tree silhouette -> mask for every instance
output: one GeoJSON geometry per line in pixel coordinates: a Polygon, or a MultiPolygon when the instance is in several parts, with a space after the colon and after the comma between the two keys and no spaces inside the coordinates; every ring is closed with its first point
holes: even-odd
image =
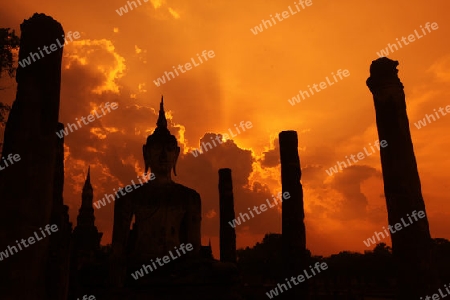
{"type": "Polygon", "coordinates": [[[17,68],[14,67],[15,58],[15,51],[19,49],[20,39],[17,35],[16,37],[14,29],[11,32],[10,28],[0,28],[0,78],[5,71],[10,77],[15,77],[15,72],[17,68]]]}
{"type": "MultiPolygon", "coordinates": [[[[20,42],[20,38],[16,35],[14,30],[11,31],[10,28],[0,28],[0,78],[6,72],[11,78],[15,76],[16,68],[14,67],[15,61],[15,54],[19,48],[20,42]]],[[[11,109],[12,107],[0,101],[0,128],[3,129],[5,125],[6,121],[6,117],[11,109]]],[[[0,141],[0,154],[3,145],[3,141],[0,141]]],[[[0,90],[7,89],[0,86],[0,90]]]]}

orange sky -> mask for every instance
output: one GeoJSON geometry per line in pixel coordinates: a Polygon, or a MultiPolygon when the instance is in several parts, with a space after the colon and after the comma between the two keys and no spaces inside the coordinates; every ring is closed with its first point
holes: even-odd
{"type": "MultiPolygon", "coordinates": [[[[356,154],[378,138],[372,96],[365,84],[371,61],[378,57],[376,53],[397,39],[412,34],[428,22],[437,22],[438,29],[387,56],[399,61],[399,75],[404,85],[411,130],[432,237],[450,238],[450,205],[447,198],[450,162],[448,158],[450,115],[419,129],[412,124],[437,109],[450,104],[448,84],[450,80],[449,26],[448,15],[450,4],[443,0],[431,1],[312,1],[312,5],[256,35],[249,31],[266,18],[294,7],[294,1],[193,1],[150,0],[120,17],[115,10],[127,3],[123,0],[103,2],[82,0],[69,2],[20,0],[4,3],[0,13],[1,27],[12,27],[20,33],[19,24],[35,12],[46,13],[61,23],[65,31],[79,31],[82,37],[64,48],[60,119],[65,124],[90,113],[95,108],[108,101],[118,101],[118,109],[66,137],[65,184],[64,195],[74,227],[81,200],[81,189],[89,164],[95,200],[128,183],[143,171],[142,145],[155,126],[160,95],[164,94],[171,132],[177,136],[184,153],[179,159],[175,181],[197,190],[202,198],[203,219],[202,226],[203,245],[212,240],[214,254],[218,258],[218,168],[228,167],[233,170],[236,213],[243,212],[281,190],[277,135],[281,130],[296,130],[299,135],[299,152],[302,167],[308,248],[316,255],[327,255],[344,250],[357,251],[368,250],[363,241],[387,224],[379,152],[331,177],[324,171],[351,154],[356,154]],[[189,152],[206,133],[223,133],[242,121],[250,121],[254,126],[227,143],[195,158],[189,152]],[[186,63],[204,50],[214,50],[215,57],[158,87],[152,82],[174,66],[186,63]],[[292,107],[287,101],[308,86],[323,81],[339,69],[347,69],[351,75],[292,107]]],[[[273,208],[237,228],[237,247],[251,246],[269,232],[281,232],[281,213],[273,208]]],[[[113,205],[95,211],[97,227],[104,232],[103,245],[111,241],[113,205]]],[[[16,85],[0,93],[2,101],[13,102],[16,85]]],[[[2,78],[2,86],[14,83],[2,78]]]]}

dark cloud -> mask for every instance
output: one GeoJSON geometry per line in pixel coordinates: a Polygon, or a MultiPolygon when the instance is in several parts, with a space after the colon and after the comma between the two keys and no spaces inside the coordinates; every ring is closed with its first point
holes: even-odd
{"type": "Polygon", "coordinates": [[[280,164],[279,149],[279,142],[278,138],[274,140],[274,149],[271,149],[262,153],[261,166],[264,167],[275,167],[280,164]]]}
{"type": "Polygon", "coordinates": [[[336,174],[332,183],[331,187],[343,195],[343,201],[339,207],[339,213],[334,216],[337,218],[343,220],[365,219],[368,213],[367,208],[368,200],[361,190],[361,183],[372,176],[377,176],[381,174],[374,168],[362,165],[354,165],[347,168],[342,172],[336,174]]]}

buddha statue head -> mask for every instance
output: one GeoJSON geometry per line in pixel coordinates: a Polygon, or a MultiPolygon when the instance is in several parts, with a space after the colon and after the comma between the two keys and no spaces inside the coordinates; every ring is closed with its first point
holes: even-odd
{"type": "Polygon", "coordinates": [[[145,174],[150,167],[151,172],[155,174],[156,178],[163,179],[161,178],[171,179],[171,174],[172,168],[176,177],[176,165],[180,152],[180,147],[179,147],[175,136],[171,135],[167,127],[167,122],[164,110],[163,97],[161,100],[158,119],[156,124],[157,126],[153,133],[148,136],[146,143],[143,147],[143,153],[145,164],[145,174]]]}

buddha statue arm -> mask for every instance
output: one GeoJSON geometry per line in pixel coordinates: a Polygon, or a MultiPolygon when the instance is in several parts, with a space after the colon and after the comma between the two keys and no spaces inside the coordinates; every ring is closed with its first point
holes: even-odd
{"type": "Polygon", "coordinates": [[[182,242],[191,243],[193,246],[193,250],[189,252],[189,256],[196,256],[199,254],[201,243],[201,202],[200,195],[196,192],[190,197],[189,204],[187,208],[187,212],[186,214],[187,218],[186,223],[186,236],[187,240],[182,242]]]}

